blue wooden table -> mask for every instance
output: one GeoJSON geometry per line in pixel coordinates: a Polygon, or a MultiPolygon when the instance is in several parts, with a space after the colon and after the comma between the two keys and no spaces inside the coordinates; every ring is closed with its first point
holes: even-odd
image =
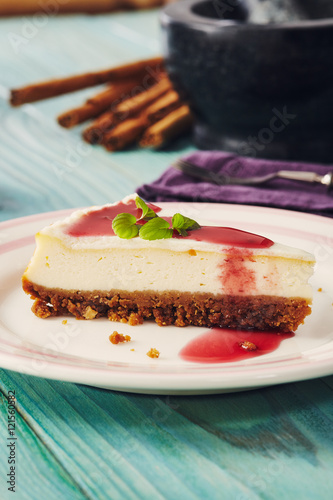
{"type": "MultiPolygon", "coordinates": [[[[197,396],[160,396],[123,393],[19,374],[13,371],[0,370],[1,422],[0,498],[22,500],[57,499],[214,499],[237,500],[272,499],[329,499],[333,497],[333,376],[244,392],[197,396]],[[8,419],[12,390],[16,395],[15,493],[8,490],[10,442],[8,438],[8,419]]],[[[158,11],[90,17],[86,16],[6,19],[0,22],[0,219],[4,220],[52,210],[112,202],[134,191],[137,185],[154,180],[174,158],[193,148],[188,140],[180,140],[167,150],[159,152],[133,150],[114,154],[106,153],[102,148],[85,146],[80,139],[80,127],[69,132],[58,128],[54,118],[59,112],[81,103],[88,90],[17,109],[10,109],[7,103],[8,89],[34,81],[106,67],[160,53],[158,11]]]]}

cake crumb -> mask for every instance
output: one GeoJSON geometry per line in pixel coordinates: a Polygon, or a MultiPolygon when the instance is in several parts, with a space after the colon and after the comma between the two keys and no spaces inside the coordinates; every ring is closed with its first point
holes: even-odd
{"type": "Polygon", "coordinates": [[[248,341],[242,341],[237,344],[242,348],[247,351],[253,351],[257,350],[257,346],[252,342],[248,341]]]}
{"type": "Polygon", "coordinates": [[[131,350],[130,348],[130,351],[134,351],[136,350],[132,348],[131,350]]]}
{"type": "Polygon", "coordinates": [[[89,306],[88,306],[85,311],[83,315],[85,319],[90,320],[90,319],[94,319],[98,313],[94,309],[89,306]]]}
{"type": "Polygon", "coordinates": [[[62,319],[62,324],[65,325],[67,324],[67,320],[65,318],[63,321],[62,319]]]}
{"type": "Polygon", "coordinates": [[[110,343],[115,344],[115,345],[119,343],[127,342],[131,341],[131,337],[128,335],[124,335],[115,331],[109,336],[110,343]]]}
{"type": "Polygon", "coordinates": [[[317,291],[320,292],[322,292],[322,287],[319,287],[317,291]]]}
{"type": "Polygon", "coordinates": [[[146,353],[148,357],[153,358],[159,358],[160,354],[160,353],[156,348],[152,348],[146,353]]]}
{"type": "Polygon", "coordinates": [[[193,249],[191,249],[188,251],[189,255],[194,256],[198,255],[197,254],[195,250],[193,249]]]}

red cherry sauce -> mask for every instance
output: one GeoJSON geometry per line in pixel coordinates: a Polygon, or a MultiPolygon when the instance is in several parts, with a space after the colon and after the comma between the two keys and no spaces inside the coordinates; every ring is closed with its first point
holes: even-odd
{"type": "MultiPolygon", "coordinates": [[[[188,238],[199,242],[203,241],[211,243],[229,245],[234,247],[251,248],[268,248],[273,245],[274,242],[262,236],[240,230],[234,228],[213,226],[201,226],[201,228],[193,231],[189,231],[188,238]]],[[[181,237],[180,235],[176,237],[181,237]]]]}
{"type": "MultiPolygon", "coordinates": [[[[142,210],[137,207],[134,200],[130,200],[129,203],[120,202],[115,205],[108,207],[104,207],[99,210],[92,211],[82,216],[79,220],[69,227],[66,233],[71,236],[75,237],[92,236],[114,236],[115,234],[112,228],[112,221],[118,214],[126,212],[140,218],[142,214],[142,210]]],[[[162,209],[152,204],[148,203],[148,207],[152,209],[157,213],[162,209]]]]}
{"type": "Polygon", "coordinates": [[[239,361],[267,354],[277,349],[283,340],[294,337],[294,333],[278,333],[262,331],[244,331],[229,329],[213,328],[200,335],[191,341],[183,348],[179,354],[182,359],[186,361],[202,363],[222,363],[239,361]],[[257,349],[252,349],[254,345],[257,349]],[[245,344],[247,342],[252,344],[245,344]]]}
{"type": "Polygon", "coordinates": [[[248,268],[246,261],[251,260],[252,250],[254,248],[262,249],[271,247],[274,242],[262,236],[228,227],[218,227],[204,226],[196,231],[189,232],[189,237],[197,241],[204,241],[212,243],[229,245],[228,254],[224,259],[220,266],[220,278],[223,285],[223,293],[232,295],[236,294],[240,295],[244,295],[256,292],[256,277],[254,271],[248,268]]]}
{"type": "MultiPolygon", "coordinates": [[[[127,203],[120,202],[115,205],[108,207],[104,207],[99,210],[92,211],[84,215],[67,229],[67,234],[74,237],[91,236],[110,236],[114,235],[112,228],[112,220],[119,214],[125,212],[134,215],[138,218],[142,215],[142,211],[136,207],[135,200],[131,200],[127,203]]],[[[274,244],[272,241],[261,236],[232,228],[209,226],[203,226],[199,229],[194,231],[189,231],[187,238],[196,241],[202,241],[219,244],[223,244],[234,247],[251,248],[267,248],[274,244]]],[[[148,207],[152,209],[157,213],[162,209],[150,203],[147,203],[148,207]]],[[[175,231],[174,238],[184,238],[175,231]]],[[[164,217],[171,223],[171,217],[164,217]]]]}

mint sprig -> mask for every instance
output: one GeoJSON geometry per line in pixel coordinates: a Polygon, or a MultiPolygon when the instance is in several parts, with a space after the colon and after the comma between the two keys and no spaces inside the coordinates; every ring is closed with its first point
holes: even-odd
{"type": "Polygon", "coordinates": [[[177,213],[173,216],[171,224],[166,220],[158,216],[141,198],[137,197],[135,201],[136,205],[142,212],[141,217],[136,218],[134,215],[127,213],[118,214],[113,220],[112,225],[113,230],[118,237],[125,239],[130,239],[138,236],[146,240],[154,240],[171,238],[175,230],[180,236],[188,236],[188,230],[200,229],[200,225],[194,220],[177,213]]]}

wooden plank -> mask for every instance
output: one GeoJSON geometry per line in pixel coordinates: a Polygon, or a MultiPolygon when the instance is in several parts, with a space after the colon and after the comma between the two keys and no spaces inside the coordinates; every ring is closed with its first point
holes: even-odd
{"type": "MultiPolygon", "coordinates": [[[[23,419],[20,413],[16,412],[15,432],[16,436],[16,445],[15,450],[16,454],[15,473],[16,479],[15,494],[7,490],[11,485],[7,483],[9,470],[8,457],[8,449],[5,448],[8,443],[8,412],[7,395],[2,392],[5,386],[4,382],[5,376],[1,384],[0,397],[1,401],[0,406],[0,429],[1,439],[0,484],[0,499],[13,498],[27,500],[46,497],[51,500],[59,500],[59,498],[78,500],[82,500],[87,498],[85,494],[80,491],[75,481],[68,472],[63,467],[30,427],[28,422],[23,419]]],[[[9,385],[6,392],[14,387],[9,385]]],[[[1,376],[5,373],[1,370],[1,376]]]]}
{"type": "Polygon", "coordinates": [[[326,499],[333,490],[333,479],[329,471],[333,467],[332,451],[333,443],[330,434],[332,420],[331,403],[324,403],[320,396],[321,389],[325,397],[332,393],[325,381],[318,380],[241,393],[210,396],[184,397],[164,397],[133,395],[25,376],[8,371],[2,379],[8,387],[17,384],[20,388],[19,401],[22,415],[56,458],[78,483],[87,496],[97,497],[107,491],[115,498],[159,498],[174,499],[175,495],[185,499],[209,498],[218,499],[222,490],[228,498],[282,498],[286,493],[308,498],[315,494],[318,499],[326,499]],[[308,390],[312,384],[318,385],[319,392],[308,390]],[[97,482],[96,489],[91,483],[92,476],[97,482]],[[307,415],[307,407],[312,409],[307,415]]]}

